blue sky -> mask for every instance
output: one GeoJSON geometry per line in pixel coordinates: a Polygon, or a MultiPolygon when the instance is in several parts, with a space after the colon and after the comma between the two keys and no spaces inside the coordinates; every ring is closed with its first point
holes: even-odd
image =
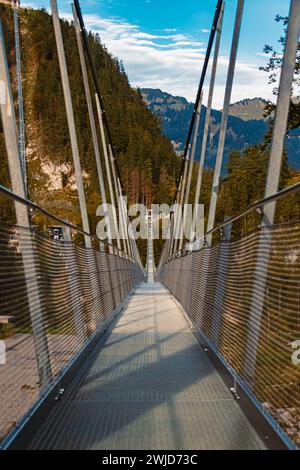
{"type": "MultiPolygon", "coordinates": [[[[102,41],[113,54],[122,59],[131,83],[133,86],[160,88],[173,94],[183,96],[192,101],[195,96],[215,7],[217,0],[81,0],[81,5],[87,27],[99,33],[102,41]]],[[[232,101],[259,96],[272,99],[272,86],[268,85],[266,75],[257,68],[265,63],[267,59],[262,52],[265,43],[276,44],[283,28],[274,21],[275,14],[288,15],[289,0],[245,0],[245,6],[232,101]]],[[[226,0],[224,27],[214,101],[214,107],[222,108],[225,81],[237,0],[226,0]]],[[[58,0],[61,16],[71,18],[71,5],[69,0],[58,0]]],[[[50,2],[43,0],[29,0],[21,3],[24,5],[49,7],[50,2]]],[[[204,94],[207,89],[208,83],[206,83],[204,94]]]]}

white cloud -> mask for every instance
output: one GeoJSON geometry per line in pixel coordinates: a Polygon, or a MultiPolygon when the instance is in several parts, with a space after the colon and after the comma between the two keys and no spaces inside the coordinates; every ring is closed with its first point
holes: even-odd
{"type": "MultiPolygon", "coordinates": [[[[132,86],[160,88],[175,95],[183,96],[192,102],[195,98],[205,55],[205,43],[196,40],[188,34],[177,33],[173,28],[166,28],[156,32],[159,34],[150,34],[142,29],[137,25],[119,18],[102,18],[94,14],[88,14],[83,16],[87,28],[98,33],[103,44],[117,57],[123,61],[132,86]]],[[[232,98],[232,102],[245,98],[252,98],[259,96],[266,98],[272,98],[272,86],[268,85],[266,74],[260,71],[257,64],[239,60],[237,62],[232,98]]],[[[215,108],[222,108],[228,64],[228,51],[224,51],[219,60],[217,77],[213,104],[215,108]]],[[[72,20],[72,14],[62,12],[61,16],[67,19],[72,20]]],[[[207,82],[204,89],[204,102],[206,101],[208,86],[207,82]]]]}
{"type": "Polygon", "coordinates": [[[257,52],[256,55],[260,57],[266,57],[266,58],[270,57],[270,54],[261,52],[257,52]]]}
{"type": "MultiPolygon", "coordinates": [[[[133,86],[159,88],[176,95],[182,95],[192,102],[195,97],[205,55],[205,44],[192,38],[187,34],[176,34],[172,31],[163,30],[161,34],[150,34],[143,31],[136,25],[119,19],[102,19],[95,15],[85,15],[85,20],[87,27],[99,33],[101,40],[113,54],[122,60],[130,80],[133,86]]],[[[246,97],[253,98],[257,96],[272,98],[272,88],[268,84],[266,75],[258,69],[258,65],[237,60],[235,79],[232,96],[232,101],[237,101],[246,97]]],[[[228,56],[220,56],[215,91],[214,104],[215,108],[222,108],[228,63],[228,56]]],[[[206,84],[204,91],[207,97],[208,84],[206,84]]]]}
{"type": "Polygon", "coordinates": [[[211,30],[205,28],[201,29],[202,34],[203,33],[207,33],[206,34],[211,32],[209,31],[211,30]]]}
{"type": "Polygon", "coordinates": [[[164,28],[162,31],[170,33],[175,32],[178,30],[175,28],[164,28]]]}
{"type": "Polygon", "coordinates": [[[188,40],[190,37],[190,35],[186,34],[172,34],[174,35],[170,35],[170,38],[174,40],[175,41],[181,41],[188,40]]]}

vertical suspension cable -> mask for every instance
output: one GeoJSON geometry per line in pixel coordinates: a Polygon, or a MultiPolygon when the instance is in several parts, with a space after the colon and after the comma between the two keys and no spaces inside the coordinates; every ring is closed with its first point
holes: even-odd
{"type": "MultiPolygon", "coordinates": [[[[184,173],[190,145],[190,142],[193,130],[197,112],[206,74],[211,53],[217,29],[223,3],[223,0],[217,0],[216,8],[209,39],[207,49],[203,66],[199,83],[196,99],[185,146],[182,159],[182,163],[180,173],[180,177],[178,181],[175,195],[174,200],[175,205],[180,199],[179,189],[181,191],[183,177],[184,173]]],[[[168,256],[172,256],[173,253],[176,252],[177,242],[175,238],[177,230],[175,229],[175,225],[177,225],[174,212],[172,212],[170,218],[170,235],[171,239],[169,245],[169,251],[168,256]]],[[[166,251],[166,243],[163,251],[166,251]]]]}
{"type": "Polygon", "coordinates": [[[95,93],[95,98],[96,102],[98,117],[100,130],[102,142],[102,147],[104,155],[105,165],[110,197],[110,201],[112,206],[113,214],[114,230],[117,241],[117,245],[118,249],[121,249],[120,239],[116,213],[116,201],[115,201],[113,185],[108,152],[105,133],[102,116],[102,110],[98,95],[95,93]]]}
{"type": "MultiPolygon", "coordinates": [[[[183,156],[182,166],[180,174],[184,173],[183,172],[183,168],[186,158],[188,151],[193,130],[200,99],[208,66],[209,61],[214,40],[217,29],[219,18],[221,12],[221,8],[224,0],[218,0],[217,3],[214,17],[209,39],[206,53],[200,79],[197,93],[194,107],[192,117],[191,119],[187,137],[185,146],[183,156]]],[[[175,199],[176,201],[177,192],[175,195],[175,199]]]]}
{"type": "Polygon", "coordinates": [[[14,20],[15,47],[16,61],[17,80],[18,96],[18,103],[19,125],[19,151],[21,163],[23,178],[24,182],[25,196],[28,190],[27,185],[26,151],[25,125],[24,106],[22,84],[21,56],[20,39],[19,16],[19,10],[20,4],[19,0],[13,0],[14,20]]]}
{"type": "Polygon", "coordinates": [[[83,79],[85,93],[88,110],[90,126],[91,128],[92,138],[95,156],[97,170],[99,185],[102,203],[104,207],[104,213],[106,224],[108,227],[108,240],[110,244],[112,243],[111,234],[110,223],[109,216],[107,208],[107,203],[105,186],[99,148],[98,139],[94,114],[88,78],[87,70],[82,42],[82,34],[75,8],[73,3],[72,8],[74,20],[74,25],[76,36],[80,60],[83,79]]]}
{"type": "Polygon", "coordinates": [[[124,190],[120,170],[115,155],[114,147],[112,141],[109,125],[103,101],[97,73],[93,59],[91,50],[88,39],[88,35],[85,26],[82,14],[80,5],[79,0],[74,0],[74,5],[82,33],[83,42],[84,46],[86,52],[92,75],[93,80],[100,105],[102,112],[102,117],[109,144],[111,145],[112,151],[115,161],[117,174],[121,185],[122,193],[124,193],[124,190]]]}
{"type": "MultiPolygon", "coordinates": [[[[58,11],[57,0],[51,0],[52,17],[54,29],[59,64],[64,96],[68,124],[70,137],[73,161],[74,165],[79,201],[81,217],[83,228],[86,233],[90,234],[90,229],[84,189],[77,136],[75,122],[70,85],[67,68],[65,53],[63,42],[61,26],[58,11]]],[[[85,243],[86,247],[91,247],[91,239],[89,236],[85,236],[85,243]]]]}
{"type": "Polygon", "coordinates": [[[219,53],[222,30],[224,13],[225,3],[223,3],[219,19],[213,60],[209,90],[207,106],[204,128],[203,135],[201,151],[198,174],[197,179],[195,197],[194,203],[195,211],[197,206],[200,202],[200,197],[201,191],[205,157],[209,130],[214,90],[217,68],[219,53]]]}
{"type": "Polygon", "coordinates": [[[115,191],[116,196],[118,203],[117,205],[119,210],[119,225],[121,228],[122,238],[124,247],[124,251],[130,255],[131,253],[128,237],[128,232],[126,222],[126,217],[124,211],[125,210],[123,201],[122,197],[122,193],[120,185],[118,181],[115,164],[113,157],[112,152],[111,146],[109,144],[108,149],[109,162],[112,172],[112,180],[115,191]]]}
{"type": "MultiPolygon", "coordinates": [[[[214,173],[208,219],[207,227],[207,231],[210,231],[214,226],[216,211],[219,186],[221,174],[227,127],[230,105],[235,69],[240,33],[243,13],[244,5],[244,0],[238,0],[231,48],[229,64],[225,92],[221,123],[220,130],[218,147],[214,173]]],[[[210,234],[207,238],[207,243],[210,244],[212,239],[210,234]]]]}
{"type": "Polygon", "coordinates": [[[173,235],[174,235],[172,250],[172,253],[176,253],[178,246],[180,242],[180,235],[182,227],[182,215],[181,211],[182,211],[184,197],[186,184],[187,173],[189,164],[190,154],[190,148],[186,155],[183,172],[180,183],[178,194],[178,202],[176,207],[175,216],[175,220],[174,222],[175,226],[173,235]]]}
{"type": "MultiPolygon", "coordinates": [[[[190,189],[195,157],[196,148],[199,134],[199,130],[201,115],[202,101],[203,97],[203,93],[202,91],[196,118],[194,132],[191,154],[189,161],[188,171],[187,176],[187,180],[185,190],[184,203],[182,208],[183,212],[183,220],[182,227],[184,231],[187,213],[187,205],[189,202],[190,189]]],[[[184,236],[183,232],[179,245],[179,250],[181,250],[183,246],[184,236]]]]}
{"type": "MultiPolygon", "coordinates": [[[[52,375],[46,331],[43,315],[43,303],[39,293],[39,289],[38,272],[35,261],[35,251],[34,240],[30,234],[28,239],[24,241],[20,240],[20,251],[25,284],[26,299],[31,320],[37,364],[39,375],[39,387],[42,391],[51,379],[52,375]]],[[[25,191],[19,151],[16,121],[12,90],[1,19],[0,20],[0,82],[4,87],[4,92],[5,100],[0,99],[0,111],[9,169],[12,191],[21,198],[25,198],[25,191]]],[[[28,208],[15,200],[15,212],[17,225],[30,231],[30,221],[28,208]]]]}
{"type": "MultiPolygon", "coordinates": [[[[296,57],[299,44],[300,24],[300,5],[299,0],[291,0],[290,5],[288,24],[286,35],[286,41],[279,85],[279,90],[271,148],[265,191],[265,197],[272,196],[278,191],[279,181],[283,155],[284,144],[288,123],[288,119],[293,81],[294,77],[296,57]]],[[[247,330],[246,353],[245,357],[244,370],[251,379],[254,375],[257,364],[257,357],[259,346],[260,334],[266,300],[266,289],[272,254],[273,242],[272,226],[275,219],[276,199],[263,206],[262,227],[258,245],[257,257],[254,275],[254,283],[252,293],[249,316],[247,324],[247,330]],[[260,294],[259,301],[257,301],[258,292],[260,294]]]]}
{"type": "MultiPolygon", "coordinates": [[[[86,31],[80,7],[79,0],[74,0],[74,5],[82,32],[83,41],[84,45],[87,55],[94,83],[96,89],[96,93],[98,102],[98,106],[101,110],[101,116],[103,124],[111,150],[112,157],[114,162],[117,179],[119,183],[120,187],[120,195],[124,195],[124,190],[121,175],[118,164],[115,154],[110,132],[110,130],[100,90],[99,82],[90,47],[88,39],[87,31],[86,31]]],[[[129,249],[129,243],[128,246],[129,249]]]]}

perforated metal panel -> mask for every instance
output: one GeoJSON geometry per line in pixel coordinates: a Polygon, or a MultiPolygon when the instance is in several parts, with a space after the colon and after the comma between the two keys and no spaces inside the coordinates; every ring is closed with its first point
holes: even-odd
{"type": "Polygon", "coordinates": [[[263,409],[267,410],[292,440],[299,446],[300,440],[300,286],[300,224],[273,227],[266,232],[257,231],[239,241],[231,242],[222,242],[218,245],[195,252],[183,257],[173,259],[162,265],[157,277],[179,300],[190,317],[211,342],[214,347],[258,400],[263,409]],[[263,303],[262,318],[259,313],[259,304],[263,303]],[[267,272],[267,280],[263,283],[263,272],[267,272]],[[257,351],[250,345],[258,343],[257,351]],[[258,246],[260,246],[260,255],[258,258],[258,246]]]}
{"type": "Polygon", "coordinates": [[[143,273],[140,267],[124,254],[111,254],[107,246],[103,252],[78,246],[74,243],[61,240],[51,240],[42,234],[14,226],[1,224],[0,233],[0,339],[6,350],[6,363],[0,365],[0,442],[14,427],[40,396],[41,388],[38,366],[38,360],[48,365],[48,385],[83,346],[109,315],[120,305],[131,290],[143,280],[143,273]],[[37,290],[32,289],[27,293],[24,271],[25,262],[30,276],[33,263],[38,275],[37,290]],[[38,314],[43,319],[38,328],[38,338],[34,334],[32,320],[38,314]],[[35,308],[30,312],[28,301],[29,294],[35,308]],[[43,337],[47,348],[41,349],[39,343],[43,337]],[[33,245],[34,257],[26,250],[33,245]],[[43,351],[37,359],[37,349],[43,351]]]}

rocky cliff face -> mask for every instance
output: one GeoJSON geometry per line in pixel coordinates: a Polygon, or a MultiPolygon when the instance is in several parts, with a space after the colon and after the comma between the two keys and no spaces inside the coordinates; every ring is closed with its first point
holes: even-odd
{"type": "Polygon", "coordinates": [[[261,98],[256,98],[252,99],[245,99],[235,103],[231,104],[230,115],[235,116],[245,121],[258,120],[265,120],[265,108],[267,104],[267,101],[261,98]]]}

